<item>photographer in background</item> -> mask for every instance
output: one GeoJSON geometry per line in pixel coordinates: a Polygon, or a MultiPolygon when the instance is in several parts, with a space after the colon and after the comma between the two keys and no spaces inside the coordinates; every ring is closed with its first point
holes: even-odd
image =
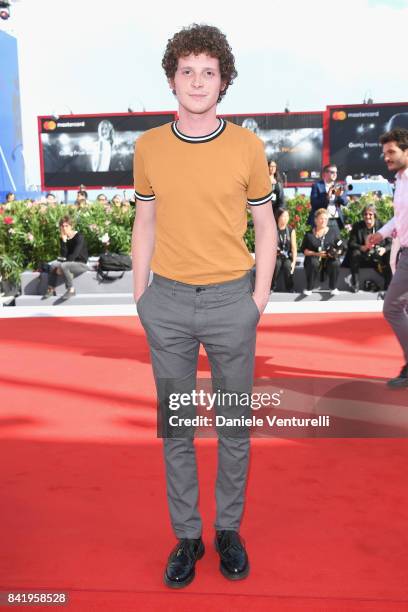
{"type": "Polygon", "coordinates": [[[277,208],[274,213],[277,226],[278,239],[277,246],[277,255],[275,269],[272,282],[272,291],[276,291],[278,278],[282,270],[284,274],[285,286],[287,292],[293,293],[294,289],[294,272],[296,264],[297,252],[296,233],[293,228],[288,227],[289,217],[289,212],[284,208],[277,208]]]}
{"type": "Polygon", "coordinates": [[[368,246],[366,243],[368,235],[377,233],[383,224],[377,219],[377,212],[374,205],[367,205],[363,211],[363,220],[354,223],[349,237],[347,257],[352,276],[352,291],[356,294],[359,290],[359,270],[361,267],[374,269],[384,277],[384,290],[386,290],[391,281],[392,275],[390,264],[391,239],[387,238],[374,246],[368,246]]]}
{"type": "Polygon", "coordinates": [[[311,206],[311,211],[308,219],[308,223],[313,226],[315,212],[322,208],[327,210],[329,222],[329,226],[335,229],[339,237],[340,231],[345,225],[341,206],[347,206],[348,200],[344,193],[344,188],[341,184],[337,183],[337,166],[330,164],[323,167],[322,175],[322,179],[316,182],[312,185],[310,198],[311,206]]]}
{"type": "Polygon", "coordinates": [[[75,289],[73,285],[74,276],[77,276],[88,270],[87,262],[88,256],[88,251],[84,236],[79,232],[75,231],[71,217],[65,216],[59,221],[60,237],[60,256],[57,261],[51,263],[49,273],[48,288],[46,293],[44,294],[43,299],[56,295],[57,276],[63,276],[66,287],[66,291],[61,298],[64,301],[75,295],[75,289]]]}
{"type": "Polygon", "coordinates": [[[322,278],[326,272],[329,277],[329,287],[331,291],[331,295],[336,295],[339,293],[337,286],[340,263],[340,257],[343,251],[343,241],[339,238],[337,229],[328,225],[329,219],[328,212],[324,207],[316,211],[314,217],[315,221],[313,230],[305,234],[301,248],[305,255],[304,266],[306,277],[306,288],[303,295],[310,295],[315,287],[320,274],[322,278]]]}

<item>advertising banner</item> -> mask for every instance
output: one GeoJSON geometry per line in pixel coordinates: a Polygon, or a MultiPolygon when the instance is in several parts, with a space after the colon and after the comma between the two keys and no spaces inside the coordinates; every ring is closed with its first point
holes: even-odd
{"type": "Polygon", "coordinates": [[[335,106],[327,106],[328,118],[327,129],[325,133],[325,148],[328,152],[326,163],[333,163],[337,165],[339,173],[339,177],[343,178],[349,175],[356,179],[368,176],[376,176],[381,175],[385,178],[390,179],[394,176],[389,173],[383,161],[382,150],[379,139],[383,133],[396,127],[408,128],[408,103],[398,103],[396,104],[386,104],[335,106]]]}
{"type": "Polygon", "coordinates": [[[320,178],[322,162],[323,132],[323,112],[318,112],[304,113],[254,114],[241,115],[222,115],[227,120],[251,130],[263,140],[268,161],[275,160],[287,186],[306,185],[320,178]]]}
{"type": "Polygon", "coordinates": [[[23,149],[21,115],[18,59],[17,40],[12,36],[0,30],[0,195],[1,202],[7,192],[25,192],[25,167],[23,155],[23,149]]]}
{"type": "Polygon", "coordinates": [[[42,189],[74,189],[82,185],[88,188],[116,187],[133,188],[133,158],[135,141],[144,131],[175,120],[174,112],[162,112],[158,113],[131,113],[100,115],[70,115],[57,118],[49,117],[38,117],[42,189]]]}

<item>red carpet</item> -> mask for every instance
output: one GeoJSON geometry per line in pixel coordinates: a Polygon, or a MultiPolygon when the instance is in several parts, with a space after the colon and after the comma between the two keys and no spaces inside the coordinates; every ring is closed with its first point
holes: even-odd
{"type": "MultiPolygon", "coordinates": [[[[169,591],[161,581],[166,558],[175,541],[168,520],[160,440],[155,439],[155,402],[147,346],[137,318],[96,318],[0,320],[2,344],[0,429],[2,506],[1,511],[0,590],[62,590],[70,592],[69,610],[87,611],[180,610],[309,610],[408,610],[408,541],[407,441],[403,439],[343,439],[253,440],[246,512],[241,531],[250,553],[251,574],[247,580],[232,584],[221,576],[212,543],[214,514],[215,440],[197,440],[201,490],[200,505],[205,524],[206,556],[198,563],[196,580],[182,592],[169,591]]],[[[400,349],[380,314],[329,314],[325,315],[267,315],[262,318],[258,340],[257,377],[317,375],[385,378],[395,374],[401,363],[400,349]]],[[[200,360],[201,376],[210,375],[204,354],[200,360]]]]}

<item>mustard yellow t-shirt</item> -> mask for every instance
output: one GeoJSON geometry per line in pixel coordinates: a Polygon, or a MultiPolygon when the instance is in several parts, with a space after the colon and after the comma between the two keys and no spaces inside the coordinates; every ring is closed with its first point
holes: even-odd
{"type": "Polygon", "coordinates": [[[156,220],[155,245],[151,265],[153,272],[180,282],[199,285],[223,282],[238,278],[253,266],[253,260],[247,248],[243,237],[247,227],[246,203],[254,206],[269,203],[271,196],[271,184],[262,141],[250,131],[220,118],[218,128],[211,134],[199,137],[186,136],[179,131],[176,122],[164,125],[147,131],[136,141],[134,161],[134,181],[136,198],[143,202],[156,201],[156,220]]]}

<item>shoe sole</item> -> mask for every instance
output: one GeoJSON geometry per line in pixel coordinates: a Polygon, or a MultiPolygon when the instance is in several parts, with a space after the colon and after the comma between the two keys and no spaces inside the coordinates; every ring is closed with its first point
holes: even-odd
{"type": "MultiPolygon", "coordinates": [[[[195,577],[195,567],[192,573],[187,579],[183,581],[177,582],[171,580],[167,577],[167,573],[165,571],[164,578],[164,583],[169,587],[175,589],[179,589],[189,585],[193,581],[195,577]]],[[[196,558],[196,561],[200,560],[204,556],[205,550],[204,543],[202,549],[196,558]]]]}
{"type": "MultiPolygon", "coordinates": [[[[240,574],[228,572],[223,566],[221,561],[219,567],[220,571],[224,577],[230,580],[235,581],[241,580],[246,578],[249,574],[250,568],[249,561],[246,568],[243,572],[239,573],[240,574]]],[[[217,541],[215,540],[214,545],[215,543],[215,548],[217,553],[220,554],[217,541]]]]}
{"type": "Polygon", "coordinates": [[[224,577],[230,580],[235,581],[241,580],[246,578],[249,574],[250,568],[248,562],[247,568],[242,572],[238,574],[232,574],[226,570],[225,569],[222,565],[222,563],[220,563],[220,571],[224,577]]]}

